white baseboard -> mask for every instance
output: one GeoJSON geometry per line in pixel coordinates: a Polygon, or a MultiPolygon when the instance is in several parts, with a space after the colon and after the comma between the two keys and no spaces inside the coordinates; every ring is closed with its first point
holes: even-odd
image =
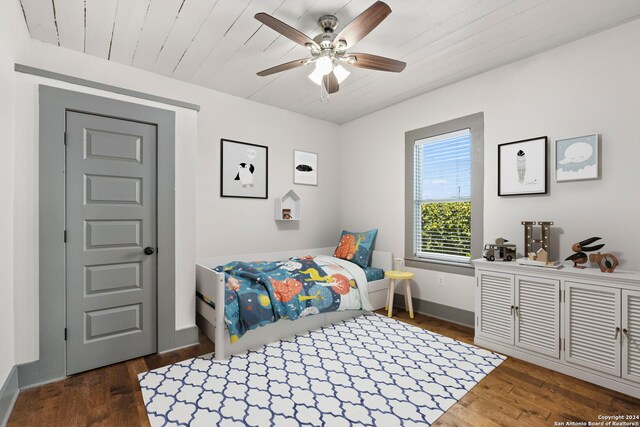
{"type": "Polygon", "coordinates": [[[12,410],[19,393],[18,380],[18,372],[16,366],[13,366],[8,376],[0,389],[0,426],[4,427],[7,423],[12,410]]]}

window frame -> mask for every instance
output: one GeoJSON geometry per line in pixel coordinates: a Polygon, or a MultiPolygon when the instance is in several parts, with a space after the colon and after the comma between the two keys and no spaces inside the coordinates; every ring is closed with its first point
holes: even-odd
{"type": "Polygon", "coordinates": [[[415,251],[414,228],[414,155],[415,141],[437,136],[469,128],[472,142],[471,153],[471,253],[470,261],[481,256],[483,246],[484,176],[484,113],[480,112],[433,125],[405,132],[405,265],[409,267],[427,269],[472,276],[474,272],[472,262],[454,262],[447,260],[440,260],[433,258],[422,258],[417,256],[415,251]]]}

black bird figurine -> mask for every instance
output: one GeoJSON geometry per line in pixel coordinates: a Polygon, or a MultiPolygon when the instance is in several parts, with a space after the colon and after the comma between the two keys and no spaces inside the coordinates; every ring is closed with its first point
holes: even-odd
{"type": "Polygon", "coordinates": [[[589,259],[588,255],[585,252],[595,251],[600,249],[606,245],[602,244],[598,244],[593,246],[585,246],[597,241],[601,239],[600,237],[592,237],[579,242],[572,245],[572,249],[575,253],[565,259],[565,260],[569,260],[574,262],[574,267],[577,268],[583,269],[586,267],[578,264],[585,264],[589,259]]]}

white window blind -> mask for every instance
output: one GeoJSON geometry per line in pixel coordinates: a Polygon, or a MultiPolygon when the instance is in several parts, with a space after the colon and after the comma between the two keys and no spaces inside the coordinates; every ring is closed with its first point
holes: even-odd
{"type": "Polygon", "coordinates": [[[471,250],[471,136],[469,128],[415,141],[414,152],[414,211],[415,253],[417,257],[454,262],[469,262],[471,250]]]}

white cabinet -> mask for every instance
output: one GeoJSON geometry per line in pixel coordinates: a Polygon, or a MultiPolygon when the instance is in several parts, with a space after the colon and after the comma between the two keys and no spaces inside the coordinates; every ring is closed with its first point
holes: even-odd
{"type": "Polygon", "coordinates": [[[560,338],[559,327],[560,321],[559,304],[559,281],[491,272],[483,272],[478,274],[478,314],[476,335],[501,343],[511,345],[553,357],[559,357],[559,343],[560,338]]]}
{"type": "Polygon", "coordinates": [[[524,276],[515,276],[515,282],[515,346],[556,358],[560,355],[560,281],[524,276]]]}
{"type": "Polygon", "coordinates": [[[519,265],[512,262],[491,262],[484,260],[474,260],[476,271],[476,320],[475,343],[482,346],[640,398],[640,272],[617,271],[613,273],[604,273],[594,268],[582,270],[569,267],[557,270],[519,265]]]}
{"type": "Polygon", "coordinates": [[[476,331],[478,335],[487,337],[499,342],[509,344],[513,344],[514,332],[513,325],[514,303],[513,305],[514,291],[513,285],[514,281],[513,275],[496,273],[480,273],[478,277],[479,295],[479,317],[476,331]]]}
{"type": "Polygon", "coordinates": [[[622,377],[629,380],[640,382],[640,291],[626,290],[622,290],[622,373],[622,377]]]}
{"type": "Polygon", "coordinates": [[[565,358],[567,363],[576,365],[615,375],[620,375],[620,354],[621,332],[620,323],[621,293],[620,289],[570,282],[566,282],[565,323],[565,335],[566,339],[565,350],[565,358]]]}
{"type": "Polygon", "coordinates": [[[566,282],[566,307],[565,334],[567,338],[565,362],[634,381],[640,382],[640,291],[596,286],[579,283],[566,282]]]}

